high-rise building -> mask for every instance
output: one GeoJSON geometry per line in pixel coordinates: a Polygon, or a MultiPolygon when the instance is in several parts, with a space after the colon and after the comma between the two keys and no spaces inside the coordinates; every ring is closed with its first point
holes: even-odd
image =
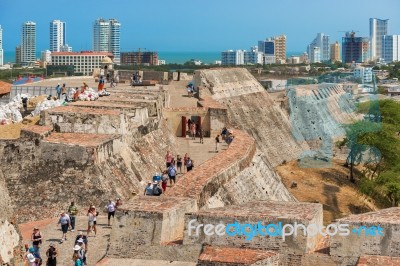
{"type": "Polygon", "coordinates": [[[114,63],[120,64],[120,30],[121,24],[115,19],[111,19],[107,20],[103,19],[99,19],[94,22],[93,29],[93,51],[98,52],[111,52],[114,56],[114,63]]]}
{"type": "Polygon", "coordinates": [[[355,32],[346,32],[346,33],[345,37],[342,37],[342,59],[344,63],[353,63],[351,62],[360,63],[367,62],[369,59],[369,39],[366,37],[355,37],[355,32]]]}
{"type": "Polygon", "coordinates": [[[285,63],[286,61],[286,37],[285,35],[282,35],[274,37],[275,41],[275,52],[276,62],[279,63],[285,63]]]}
{"type": "Polygon", "coordinates": [[[309,56],[310,63],[323,62],[329,61],[330,57],[330,55],[329,36],[324,34],[325,33],[318,33],[315,39],[308,45],[307,49],[309,56]],[[317,54],[319,55],[319,58],[314,58],[313,55],[317,53],[315,51],[319,50],[317,54]],[[317,47],[320,49],[315,49],[317,47]]]}
{"type": "Polygon", "coordinates": [[[310,63],[320,63],[321,61],[321,51],[320,47],[316,46],[315,46],[311,48],[309,46],[309,50],[308,52],[310,63]]]}
{"type": "Polygon", "coordinates": [[[279,35],[281,36],[277,36],[268,38],[264,41],[259,41],[258,44],[258,51],[263,53],[264,55],[264,63],[285,63],[286,59],[286,36],[284,35],[279,35]]]}
{"type": "Polygon", "coordinates": [[[53,20],[50,24],[50,51],[53,52],[57,52],[61,51],[61,46],[65,45],[66,41],[66,26],[65,22],[61,22],[60,20],[53,20]]]}
{"type": "Polygon", "coordinates": [[[21,64],[21,46],[17,46],[15,50],[15,63],[17,64],[21,64]]]}
{"type": "Polygon", "coordinates": [[[336,43],[330,45],[330,59],[332,63],[339,61],[341,61],[340,52],[340,45],[338,41],[334,42],[336,43]]]}
{"type": "Polygon", "coordinates": [[[384,35],[382,39],[382,57],[385,61],[386,62],[399,62],[400,60],[400,35],[384,35]]]}
{"type": "Polygon", "coordinates": [[[221,64],[224,65],[244,65],[244,51],[242,50],[237,50],[235,51],[231,50],[227,50],[229,51],[222,52],[221,55],[221,64]]]}
{"type": "Polygon", "coordinates": [[[3,56],[5,55],[3,55],[2,40],[2,28],[0,24],[0,66],[3,65],[4,61],[3,56]]]}
{"type": "Polygon", "coordinates": [[[24,23],[22,27],[22,32],[21,53],[21,62],[23,65],[27,65],[32,64],[36,62],[36,23],[31,21],[27,21],[29,22],[24,23]]]}
{"type": "Polygon", "coordinates": [[[370,18],[370,30],[371,52],[371,59],[374,60],[378,60],[383,57],[382,56],[382,40],[383,36],[388,34],[388,19],[383,20],[381,19],[374,18],[370,18]]]}

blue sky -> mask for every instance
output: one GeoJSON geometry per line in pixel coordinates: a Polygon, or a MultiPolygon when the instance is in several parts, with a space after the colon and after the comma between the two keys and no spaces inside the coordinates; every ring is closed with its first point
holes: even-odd
{"type": "Polygon", "coordinates": [[[369,36],[369,17],[389,19],[389,34],[400,34],[400,0],[335,0],[331,1],[305,0],[281,0],[277,1],[263,0],[203,0],[199,1],[187,0],[114,0],[110,1],[96,0],[40,0],[36,1],[22,0],[0,0],[0,24],[3,29],[3,50],[12,52],[20,42],[21,24],[30,20],[37,23],[37,51],[49,49],[49,22],[55,18],[67,22],[67,43],[71,45],[75,51],[92,49],[92,22],[98,18],[117,18],[121,23],[121,51],[142,49],[160,51],[221,51],[229,49],[247,49],[258,41],[267,37],[280,34],[287,35],[287,51],[303,52],[319,31],[331,35],[331,42],[339,41],[345,30],[358,30],[357,36],[369,36]]]}

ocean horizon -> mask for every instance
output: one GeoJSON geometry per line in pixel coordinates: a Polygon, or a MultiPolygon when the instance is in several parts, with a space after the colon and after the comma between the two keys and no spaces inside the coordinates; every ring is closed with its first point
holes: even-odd
{"type": "MultiPolygon", "coordinates": [[[[170,64],[174,63],[178,64],[182,64],[193,59],[198,60],[206,64],[213,64],[217,61],[221,60],[221,52],[184,52],[180,51],[176,52],[168,51],[159,51],[158,54],[159,60],[165,60],[166,64],[170,64]]],[[[15,51],[4,51],[4,64],[11,63],[15,63],[15,51]]],[[[294,55],[301,55],[303,52],[287,52],[287,57],[294,55]]],[[[35,57],[40,58],[41,55],[38,51],[35,57]]]]}

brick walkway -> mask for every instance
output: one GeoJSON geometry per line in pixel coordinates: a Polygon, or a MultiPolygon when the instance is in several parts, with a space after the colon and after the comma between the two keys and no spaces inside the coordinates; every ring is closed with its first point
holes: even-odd
{"type": "MultiPolygon", "coordinates": [[[[59,254],[57,261],[57,265],[72,265],[72,259],[74,243],[75,238],[79,230],[83,231],[86,234],[85,230],[87,229],[87,216],[79,216],[77,219],[76,231],[72,232],[68,232],[66,241],[60,245],[59,241],[62,235],[60,228],[60,226],[56,226],[58,219],[49,219],[22,224],[19,225],[23,238],[23,244],[28,243],[31,247],[30,237],[34,226],[38,226],[42,233],[45,239],[42,244],[41,253],[42,258],[46,261],[46,257],[45,253],[48,248],[50,243],[56,244],[59,254]]],[[[97,236],[95,237],[91,233],[89,237],[87,260],[88,265],[95,265],[98,261],[102,259],[106,252],[111,230],[111,227],[107,227],[107,217],[99,215],[97,218],[97,236]]]]}

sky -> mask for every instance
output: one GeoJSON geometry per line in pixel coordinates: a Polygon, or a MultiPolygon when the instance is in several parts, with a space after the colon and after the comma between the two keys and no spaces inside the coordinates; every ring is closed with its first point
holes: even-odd
{"type": "Polygon", "coordinates": [[[98,18],[116,18],[121,24],[121,51],[136,51],[140,48],[149,51],[182,51],[205,52],[244,49],[257,45],[257,41],[272,36],[283,34],[287,35],[287,51],[303,52],[319,31],[329,35],[331,43],[340,41],[345,31],[355,30],[357,36],[369,36],[369,17],[389,19],[389,34],[400,34],[400,0],[394,0],[284,0],[203,0],[199,1],[187,0],[107,0],[36,0],[0,0],[0,24],[3,29],[3,51],[14,51],[16,46],[20,44],[22,24],[27,21],[34,21],[37,25],[37,51],[49,49],[49,22],[55,19],[65,21],[67,26],[67,43],[76,51],[92,49],[92,23],[98,18]]]}

